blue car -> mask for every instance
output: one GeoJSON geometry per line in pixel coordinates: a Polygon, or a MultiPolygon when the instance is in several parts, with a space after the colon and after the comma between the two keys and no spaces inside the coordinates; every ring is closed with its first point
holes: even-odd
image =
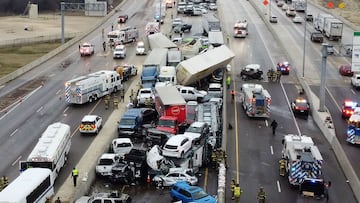
{"type": "Polygon", "coordinates": [[[174,184],[173,184],[171,188],[170,195],[171,196],[173,200],[177,201],[181,200],[182,202],[183,203],[197,202],[198,203],[216,203],[217,201],[215,198],[208,194],[201,188],[196,186],[192,186],[190,185],[185,181],[180,181],[174,184]]]}

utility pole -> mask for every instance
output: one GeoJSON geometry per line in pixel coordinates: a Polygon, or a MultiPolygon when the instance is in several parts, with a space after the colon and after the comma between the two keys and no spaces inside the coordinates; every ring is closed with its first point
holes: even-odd
{"type": "Polygon", "coordinates": [[[61,4],[61,43],[63,44],[65,43],[64,34],[64,18],[65,6],[65,2],[62,1],[61,4]]]}
{"type": "Polygon", "coordinates": [[[319,111],[321,112],[325,112],[325,97],[326,79],[326,65],[328,52],[328,48],[332,47],[332,45],[329,45],[325,43],[323,43],[322,46],[322,64],[321,75],[320,92],[320,102],[319,111]]]}
{"type": "Polygon", "coordinates": [[[306,20],[307,12],[307,0],[305,0],[305,15],[304,30],[303,45],[303,54],[302,69],[302,76],[304,79],[305,75],[305,64],[306,50],[305,52],[306,48],[306,38],[307,24],[306,20]]]}

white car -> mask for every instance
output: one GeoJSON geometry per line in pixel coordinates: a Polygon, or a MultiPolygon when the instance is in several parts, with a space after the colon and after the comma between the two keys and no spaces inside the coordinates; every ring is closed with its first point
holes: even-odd
{"type": "Polygon", "coordinates": [[[166,143],[163,148],[162,154],[163,156],[179,158],[184,158],[185,154],[186,153],[191,149],[192,145],[192,144],[191,140],[187,137],[183,135],[177,135],[175,136],[169,138],[169,139],[166,143]]]}
{"type": "Polygon", "coordinates": [[[124,45],[117,45],[115,48],[113,53],[113,57],[114,59],[119,58],[125,58],[126,56],[126,46],[124,45]]]}
{"type": "Polygon", "coordinates": [[[201,102],[203,99],[207,94],[207,92],[205,91],[200,91],[193,87],[187,86],[177,86],[178,91],[179,91],[183,98],[187,101],[196,101],[201,102]]]}
{"type": "Polygon", "coordinates": [[[223,89],[221,84],[219,83],[210,83],[208,89],[208,94],[221,95],[222,98],[223,93],[223,89]]]}
{"type": "Polygon", "coordinates": [[[288,9],[288,5],[285,4],[280,8],[284,11],[286,11],[288,9]]]}
{"type": "Polygon", "coordinates": [[[79,51],[81,56],[88,56],[93,55],[95,51],[94,50],[94,45],[93,45],[89,43],[84,43],[81,45],[79,45],[79,51]]]}
{"type": "Polygon", "coordinates": [[[208,10],[206,8],[202,7],[200,7],[202,14],[207,14],[208,12],[208,10]]]}
{"type": "Polygon", "coordinates": [[[300,16],[296,16],[292,19],[293,23],[297,23],[301,24],[303,20],[300,16]]]}
{"type": "Polygon", "coordinates": [[[198,183],[198,179],[195,175],[193,171],[193,169],[185,168],[170,168],[168,173],[165,175],[157,175],[151,180],[157,184],[155,185],[159,186],[167,187],[171,186],[175,183],[179,181],[185,181],[189,183],[191,185],[197,185],[198,183]]]}
{"type": "Polygon", "coordinates": [[[136,50],[136,55],[145,55],[147,54],[145,50],[145,47],[144,42],[141,41],[137,43],[136,50]]]}
{"type": "Polygon", "coordinates": [[[213,11],[217,10],[217,5],[214,3],[210,3],[209,6],[209,10],[213,10],[213,11]]]}
{"type": "Polygon", "coordinates": [[[351,85],[357,89],[360,88],[360,74],[354,74],[351,79],[351,85]]]}
{"type": "Polygon", "coordinates": [[[81,134],[91,133],[98,134],[100,130],[102,127],[102,119],[100,116],[94,115],[86,115],[82,118],[81,123],[79,127],[79,130],[81,134]]]}
{"type": "Polygon", "coordinates": [[[144,105],[149,101],[146,100],[155,101],[154,98],[155,100],[155,95],[152,89],[153,88],[144,88],[140,89],[137,95],[137,99],[138,103],[139,106],[144,105]]]}

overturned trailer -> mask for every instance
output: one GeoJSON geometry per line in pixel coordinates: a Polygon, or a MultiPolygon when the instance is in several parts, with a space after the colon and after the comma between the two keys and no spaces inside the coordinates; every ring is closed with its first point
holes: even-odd
{"type": "Polygon", "coordinates": [[[193,84],[206,77],[212,74],[217,69],[226,67],[234,57],[234,54],[227,46],[223,45],[215,48],[186,60],[178,64],[177,68],[177,76],[178,82],[182,85],[189,85],[193,84]]]}

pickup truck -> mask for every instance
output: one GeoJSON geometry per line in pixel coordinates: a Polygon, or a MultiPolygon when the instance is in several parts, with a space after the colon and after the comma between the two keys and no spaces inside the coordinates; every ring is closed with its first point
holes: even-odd
{"type": "Polygon", "coordinates": [[[114,67],[114,71],[117,71],[119,74],[123,79],[125,81],[130,80],[128,79],[132,76],[136,76],[137,74],[137,67],[135,65],[131,64],[126,64],[122,65],[114,67]]]}
{"type": "Polygon", "coordinates": [[[120,15],[118,18],[118,23],[126,23],[126,22],[128,19],[128,15],[120,15]]]}
{"type": "Polygon", "coordinates": [[[322,33],[321,33],[317,31],[311,33],[311,38],[310,36],[311,40],[311,41],[316,42],[322,43],[323,41],[323,37],[322,33]]]}
{"type": "Polygon", "coordinates": [[[107,193],[96,193],[91,196],[83,196],[74,202],[77,203],[97,203],[101,202],[112,203],[118,203],[120,202],[125,203],[129,203],[132,201],[131,197],[127,194],[122,193],[122,194],[116,191],[115,192],[107,193]]]}
{"type": "Polygon", "coordinates": [[[174,32],[176,33],[185,32],[185,31],[190,32],[192,27],[192,26],[193,25],[189,24],[184,23],[184,24],[179,25],[174,28],[174,32]]]}

